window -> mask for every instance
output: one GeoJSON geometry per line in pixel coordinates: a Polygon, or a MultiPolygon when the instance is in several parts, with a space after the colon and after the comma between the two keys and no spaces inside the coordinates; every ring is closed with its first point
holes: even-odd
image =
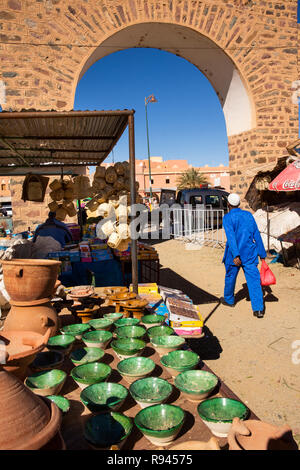
{"type": "Polygon", "coordinates": [[[226,197],[224,196],[222,196],[222,201],[224,210],[225,209],[227,209],[228,205],[228,201],[226,197]]]}
{"type": "Polygon", "coordinates": [[[220,208],[220,200],[219,196],[215,195],[207,195],[205,199],[205,201],[206,205],[210,205],[213,208],[220,208]]]}
{"type": "Polygon", "coordinates": [[[151,180],[151,184],[154,184],[154,180],[152,178],[151,180]]]}
{"type": "Polygon", "coordinates": [[[168,179],[166,179],[166,184],[169,184],[170,182],[170,180],[168,179]]]}
{"type": "Polygon", "coordinates": [[[4,191],[6,190],[6,184],[1,184],[1,190],[4,191]]]}
{"type": "Polygon", "coordinates": [[[190,203],[194,206],[196,206],[198,204],[203,204],[203,199],[201,195],[197,196],[191,196],[190,201],[190,203]]]}

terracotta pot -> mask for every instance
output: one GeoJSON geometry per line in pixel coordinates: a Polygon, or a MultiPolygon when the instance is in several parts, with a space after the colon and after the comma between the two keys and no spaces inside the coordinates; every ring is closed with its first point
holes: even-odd
{"type": "Polygon", "coordinates": [[[59,267],[61,263],[59,261],[39,259],[14,259],[10,260],[0,260],[3,267],[4,284],[9,295],[13,301],[29,301],[47,298],[51,298],[53,294],[54,288],[57,278],[59,267]]]}
{"type": "Polygon", "coordinates": [[[183,450],[220,450],[220,447],[218,441],[215,437],[211,437],[210,440],[206,442],[202,441],[186,441],[179,444],[173,446],[168,449],[168,450],[172,451],[183,450]]]}
{"type": "Polygon", "coordinates": [[[4,329],[8,331],[14,330],[23,331],[29,330],[43,335],[50,327],[50,336],[56,336],[59,326],[59,319],[55,309],[50,302],[48,302],[38,305],[21,306],[12,301],[12,306],[10,311],[6,318],[4,325],[4,329]]]}
{"type": "Polygon", "coordinates": [[[40,449],[53,439],[59,431],[61,420],[61,412],[55,404],[46,398],[40,397],[34,394],[18,379],[4,370],[0,368],[0,450],[33,450],[40,449]]]}
{"type": "Polygon", "coordinates": [[[276,426],[257,420],[248,420],[242,421],[238,418],[234,418],[228,435],[229,450],[298,450],[298,447],[292,436],[292,430],[288,425],[276,426]]]}
{"type": "Polygon", "coordinates": [[[0,340],[4,346],[5,364],[3,365],[3,369],[12,373],[21,380],[25,380],[28,365],[33,361],[37,353],[44,349],[48,341],[50,334],[50,329],[48,329],[44,336],[40,334],[29,331],[10,331],[2,330],[0,333],[0,340]]]}

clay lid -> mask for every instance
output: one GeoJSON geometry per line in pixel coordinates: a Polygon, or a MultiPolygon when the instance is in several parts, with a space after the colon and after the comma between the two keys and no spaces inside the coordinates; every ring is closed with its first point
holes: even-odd
{"type": "Polygon", "coordinates": [[[15,258],[11,260],[1,260],[1,264],[7,265],[11,265],[20,266],[18,265],[27,266],[56,266],[61,264],[61,261],[52,260],[44,259],[19,259],[15,258]]]}
{"type": "Polygon", "coordinates": [[[40,351],[45,347],[47,343],[51,333],[51,329],[49,327],[44,336],[36,332],[28,331],[4,330],[0,331],[0,339],[1,343],[5,345],[5,351],[7,355],[6,361],[18,360],[35,354],[40,351]]]}
{"type": "Polygon", "coordinates": [[[0,450],[11,450],[34,448],[33,443],[36,439],[37,435],[43,432],[49,425],[51,418],[51,408],[38,396],[33,393],[18,379],[13,375],[7,372],[0,367],[0,450]]]}

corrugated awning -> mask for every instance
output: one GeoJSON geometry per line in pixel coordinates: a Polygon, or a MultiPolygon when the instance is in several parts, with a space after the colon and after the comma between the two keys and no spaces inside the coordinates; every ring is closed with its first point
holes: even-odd
{"type": "Polygon", "coordinates": [[[108,156],[128,125],[128,116],[134,114],[134,110],[118,110],[114,111],[73,111],[67,112],[45,111],[4,112],[0,113],[0,168],[35,167],[84,165],[88,166],[99,165],[108,156]]]}

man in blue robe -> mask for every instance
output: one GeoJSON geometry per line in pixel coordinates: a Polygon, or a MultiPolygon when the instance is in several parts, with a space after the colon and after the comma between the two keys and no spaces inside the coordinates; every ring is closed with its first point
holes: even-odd
{"type": "Polygon", "coordinates": [[[264,309],[263,294],[260,279],[260,273],[257,267],[259,262],[258,255],[261,260],[266,258],[266,253],[258,227],[254,218],[250,212],[239,208],[240,200],[239,195],[233,193],[228,196],[229,212],[223,217],[223,226],[226,232],[227,240],[223,261],[225,265],[226,272],[225,281],[224,296],[220,301],[225,305],[232,307],[235,305],[234,294],[236,279],[240,269],[242,266],[246,279],[248,288],[253,312],[254,316],[261,318],[264,316],[264,309]]]}

